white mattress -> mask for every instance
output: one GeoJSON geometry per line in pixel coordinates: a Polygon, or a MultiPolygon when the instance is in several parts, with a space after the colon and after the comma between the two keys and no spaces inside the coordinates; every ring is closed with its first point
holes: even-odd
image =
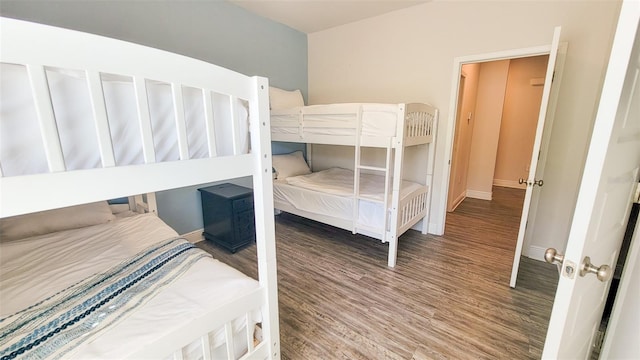
{"type": "Polygon", "coordinates": [[[271,111],[271,118],[272,125],[271,130],[273,134],[296,134],[300,132],[299,124],[303,128],[305,133],[319,135],[350,136],[354,135],[357,122],[357,112],[362,108],[362,130],[361,135],[376,137],[390,137],[395,136],[399,108],[397,104],[367,103],[342,103],[340,104],[314,105],[279,111],[271,111]],[[301,112],[303,114],[302,123],[298,124],[301,112]]]}
{"type": "MultiPolygon", "coordinates": [[[[77,282],[101,270],[105,270],[130,257],[152,244],[178,235],[156,216],[148,214],[125,218],[105,224],[19,240],[0,243],[0,318],[13,313],[77,282]]],[[[110,359],[121,358],[143,347],[154,339],[194,319],[208,309],[212,309],[258,287],[258,282],[214,259],[206,258],[198,261],[183,275],[128,317],[107,330],[91,342],[80,345],[73,354],[73,358],[110,359]]],[[[238,332],[244,325],[237,321],[234,325],[238,332]]],[[[259,313],[253,319],[259,322],[259,313]]],[[[239,336],[236,345],[244,338],[239,336]]],[[[223,338],[223,333],[216,337],[223,338]]]]}
{"type": "MultiPolygon", "coordinates": [[[[339,168],[332,168],[318,172],[274,181],[274,200],[287,203],[301,210],[317,214],[344,219],[353,219],[353,171],[339,168]]],[[[388,213],[380,202],[360,200],[358,211],[358,223],[373,228],[380,227],[388,213]]],[[[383,200],[384,192],[384,177],[379,175],[361,174],[361,195],[372,199],[383,200]]],[[[404,199],[410,193],[425,186],[413,182],[402,180],[400,198],[404,199]]]]}
{"type": "MultiPolygon", "coordinates": [[[[2,63],[0,67],[0,90],[2,97],[0,104],[0,160],[4,177],[48,172],[46,160],[27,72],[24,66],[2,63]]],[[[60,135],[67,170],[87,169],[101,167],[98,145],[86,77],[82,71],[47,69],[47,75],[58,130],[60,135]]],[[[128,77],[102,74],[102,82],[109,125],[114,144],[116,165],[144,164],[136,103],[132,78],[128,77]]],[[[152,81],[147,81],[147,91],[149,95],[149,106],[157,162],[179,160],[179,155],[171,84],[152,81]]],[[[182,87],[189,157],[193,159],[208,157],[203,98],[201,91],[193,88],[182,87]]],[[[233,135],[230,122],[216,121],[215,126],[217,152],[219,156],[234,154],[233,135]]],[[[243,101],[237,100],[237,106],[238,148],[241,153],[248,153],[248,112],[243,101]]],[[[213,94],[212,100],[215,119],[228,119],[232,110],[228,96],[213,94]]]]}

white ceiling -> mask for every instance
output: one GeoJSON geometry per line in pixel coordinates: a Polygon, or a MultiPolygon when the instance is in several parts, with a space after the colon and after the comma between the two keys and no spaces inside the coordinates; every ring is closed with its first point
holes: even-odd
{"type": "Polygon", "coordinates": [[[430,0],[307,0],[228,0],[231,2],[261,16],[286,25],[304,33],[311,33],[390,12],[396,10],[427,2],[430,0]]]}

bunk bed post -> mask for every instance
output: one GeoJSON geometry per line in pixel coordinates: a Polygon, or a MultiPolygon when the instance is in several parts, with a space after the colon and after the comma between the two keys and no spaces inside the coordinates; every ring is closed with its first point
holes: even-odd
{"type": "Polygon", "coordinates": [[[385,233],[389,243],[388,266],[395,268],[397,256],[398,238],[397,231],[399,224],[399,217],[397,214],[399,210],[400,190],[402,179],[405,132],[405,121],[407,108],[406,104],[399,104],[396,134],[394,141],[395,152],[393,178],[391,216],[392,222],[390,232],[385,233]]]}
{"type": "Polygon", "coordinates": [[[269,89],[268,80],[261,77],[252,77],[254,89],[250,103],[250,111],[251,153],[255,163],[253,167],[253,184],[256,228],[265,230],[256,232],[259,282],[266,290],[266,299],[262,313],[266,315],[262,322],[263,340],[269,348],[269,358],[280,359],[280,347],[279,330],[275,234],[273,195],[271,146],[269,104],[268,93],[269,89]]]}
{"type": "Polygon", "coordinates": [[[306,157],[307,163],[311,171],[314,171],[312,160],[313,148],[311,143],[306,143],[306,157]]]}
{"type": "Polygon", "coordinates": [[[426,201],[426,207],[427,211],[426,215],[423,219],[421,233],[426,235],[428,233],[429,229],[431,210],[431,203],[433,191],[433,183],[435,160],[435,155],[437,135],[437,131],[439,112],[436,108],[434,114],[431,124],[430,134],[432,138],[431,142],[427,144],[428,150],[426,184],[428,187],[428,191],[426,201]]]}

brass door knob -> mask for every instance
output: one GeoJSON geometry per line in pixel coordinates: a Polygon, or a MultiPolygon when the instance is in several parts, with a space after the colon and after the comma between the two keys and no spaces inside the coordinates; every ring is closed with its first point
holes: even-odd
{"type": "Polygon", "coordinates": [[[583,260],[580,271],[580,276],[584,277],[586,274],[591,273],[596,274],[598,280],[604,282],[608,281],[611,277],[613,273],[611,267],[605,264],[598,267],[594,266],[590,261],[590,257],[586,256],[583,260]]]}
{"type": "Polygon", "coordinates": [[[553,264],[555,262],[562,264],[564,260],[564,255],[557,253],[557,250],[553,248],[548,248],[545,252],[545,253],[544,257],[546,262],[553,264]]]}

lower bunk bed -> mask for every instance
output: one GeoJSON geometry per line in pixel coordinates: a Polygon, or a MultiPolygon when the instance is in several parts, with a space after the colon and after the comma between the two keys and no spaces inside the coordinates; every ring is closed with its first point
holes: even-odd
{"type": "MultiPolygon", "coordinates": [[[[274,181],[274,205],[277,209],[298,215],[348,230],[353,230],[354,199],[353,194],[353,171],[340,168],[332,168],[306,175],[302,175],[274,181]]],[[[389,208],[384,209],[384,177],[372,174],[362,174],[360,191],[363,198],[358,203],[357,219],[358,227],[358,233],[378,239],[383,240],[384,232],[391,231],[392,213],[389,208]],[[387,224],[385,229],[381,229],[381,224],[387,224]]],[[[426,197],[429,191],[428,187],[411,181],[403,180],[401,184],[399,214],[397,228],[400,235],[425,216],[426,212],[426,197]]]]}
{"type": "Polygon", "coordinates": [[[139,45],[75,31],[0,17],[0,111],[0,359],[62,358],[280,359],[275,237],[269,132],[268,79],[250,77],[195,59],[139,45]],[[252,279],[195,248],[156,216],[154,192],[244,178],[252,178],[259,279],[252,279]],[[129,197],[132,211],[114,211],[106,200],[129,197]],[[60,75],[69,76],[73,91],[55,84],[60,75]],[[158,84],[165,95],[157,97],[158,84]],[[220,144],[221,137],[229,139],[228,144],[220,144]]]}
{"type": "Polygon", "coordinates": [[[9,359],[19,355],[32,358],[118,359],[136,357],[155,341],[195,321],[202,315],[245,297],[253,297],[253,310],[231,320],[227,325],[223,323],[205,339],[189,343],[179,354],[185,359],[198,358],[200,350],[206,351],[213,359],[238,358],[254,349],[254,342],[260,342],[261,303],[259,283],[213,258],[184,239],[154,214],[111,215],[106,201],[6,219],[1,224],[3,238],[0,244],[0,313],[2,334],[0,338],[0,358],[9,359]]]}
{"type": "Polygon", "coordinates": [[[347,230],[389,243],[389,248],[387,266],[394,267],[396,263],[398,238],[421,221],[425,222],[422,227],[426,235],[430,198],[430,188],[428,184],[422,184],[404,179],[397,181],[396,190],[388,185],[395,180],[377,174],[361,172],[357,177],[353,170],[342,168],[331,168],[315,172],[310,170],[300,150],[293,153],[273,156],[274,175],[273,188],[275,209],[347,230]]]}

